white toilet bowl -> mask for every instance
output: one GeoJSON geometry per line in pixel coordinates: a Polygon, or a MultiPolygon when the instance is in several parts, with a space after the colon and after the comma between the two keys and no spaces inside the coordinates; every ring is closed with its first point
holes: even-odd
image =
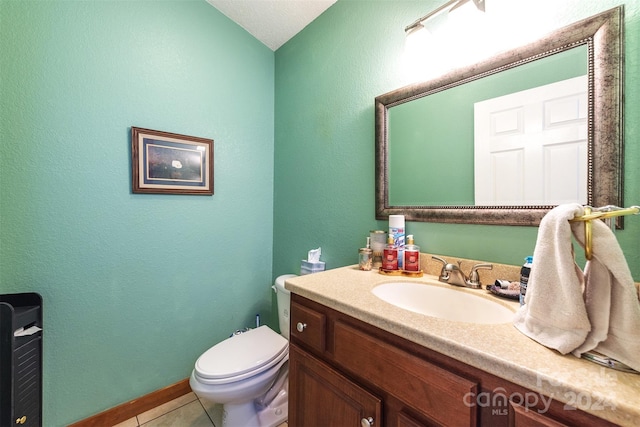
{"type": "MultiPolygon", "coordinates": [[[[231,337],[215,345],[200,356],[196,362],[190,378],[191,389],[201,398],[217,403],[223,404],[223,427],[275,427],[288,419],[288,340],[265,325],[231,337]]],[[[294,275],[287,275],[276,278],[276,292],[286,293],[286,299],[279,295],[278,302],[280,317],[286,311],[286,326],[281,319],[280,328],[285,328],[288,336],[289,293],[284,288],[284,280],[294,275]]]]}

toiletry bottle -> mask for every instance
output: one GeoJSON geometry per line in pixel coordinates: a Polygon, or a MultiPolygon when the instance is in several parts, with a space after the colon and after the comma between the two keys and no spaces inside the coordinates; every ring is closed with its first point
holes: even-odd
{"type": "Polygon", "coordinates": [[[387,232],[382,230],[370,230],[370,240],[371,248],[373,252],[373,259],[372,268],[379,269],[382,264],[383,251],[385,247],[387,239],[387,232]]]}
{"type": "Polygon", "coordinates": [[[395,245],[393,236],[389,235],[386,247],[383,251],[382,270],[398,270],[398,250],[395,245]]]}
{"type": "Polygon", "coordinates": [[[420,271],[420,247],[414,244],[414,239],[413,235],[407,235],[407,243],[404,249],[404,258],[403,269],[407,271],[420,271]]]}
{"type": "Polygon", "coordinates": [[[373,251],[370,246],[370,237],[367,237],[367,242],[366,247],[359,249],[359,269],[365,271],[369,271],[372,269],[373,257],[373,251]]]}
{"type": "Polygon", "coordinates": [[[519,299],[521,307],[524,303],[529,277],[531,270],[533,258],[532,256],[525,257],[525,264],[521,267],[520,284],[520,297],[519,299]]]}

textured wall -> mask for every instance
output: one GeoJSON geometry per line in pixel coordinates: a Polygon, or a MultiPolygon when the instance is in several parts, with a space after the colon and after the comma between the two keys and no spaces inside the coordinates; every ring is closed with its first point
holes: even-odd
{"type": "Polygon", "coordinates": [[[1,131],[1,252],[0,293],[36,291],[44,296],[44,426],[65,425],[187,377],[200,353],[238,328],[253,325],[255,313],[271,318],[273,162],[274,53],[203,1],[60,1],[32,2],[0,1],[1,131]],[[215,139],[215,196],[132,195],[130,179],[130,125],[215,139]]]}
{"type": "MultiPolygon", "coordinates": [[[[355,263],[368,231],[388,224],[374,220],[374,97],[418,79],[403,64],[404,26],[442,2],[434,1],[341,0],[274,54],[270,51],[203,1],[37,2],[1,0],[0,11],[0,292],[38,291],[45,297],[45,426],[63,425],[186,377],[199,353],[234,329],[251,323],[257,311],[270,316],[272,276],[297,271],[308,249],[321,246],[329,268],[355,263]],[[130,193],[130,125],[215,138],[215,193],[214,197],[135,195],[130,193]]],[[[533,250],[536,228],[408,223],[407,227],[425,251],[516,265],[533,250]]],[[[640,0],[625,2],[626,47],[625,204],[640,204],[640,140],[640,88],[635,81],[640,69],[640,0]]],[[[564,25],[622,3],[618,1],[543,0],[531,3],[520,0],[491,0],[507,18],[497,37],[509,41],[528,22],[542,29],[564,25]]],[[[618,235],[636,280],[640,280],[640,220],[631,217],[618,235]]],[[[433,56],[426,70],[445,61],[433,56]]]]}
{"type": "MultiPolygon", "coordinates": [[[[513,47],[509,43],[518,43],[624,3],[626,64],[625,73],[625,205],[640,205],[640,170],[636,165],[640,159],[640,126],[635,118],[640,114],[640,86],[636,83],[640,70],[640,4],[639,0],[586,2],[578,0],[543,0],[535,2],[520,0],[487,0],[487,13],[498,17],[490,33],[475,33],[465,27],[453,32],[464,38],[462,44],[443,47],[425,56],[420,68],[408,68],[404,54],[404,27],[442,3],[435,1],[378,1],[340,0],[288,43],[276,51],[276,126],[274,253],[274,274],[296,270],[310,247],[322,246],[327,268],[357,263],[357,249],[363,246],[370,229],[387,229],[387,222],[374,220],[374,97],[453,66],[473,62],[472,54],[482,49],[498,51],[513,47]]],[[[444,224],[409,222],[406,227],[424,251],[516,265],[522,264],[523,258],[534,251],[537,227],[515,227],[444,224]]],[[[626,220],[626,228],[617,235],[636,281],[640,280],[640,217],[626,220]]],[[[424,185],[446,185],[446,177],[442,182],[424,185]]],[[[455,174],[455,162],[451,162],[451,173],[455,174]]]]}

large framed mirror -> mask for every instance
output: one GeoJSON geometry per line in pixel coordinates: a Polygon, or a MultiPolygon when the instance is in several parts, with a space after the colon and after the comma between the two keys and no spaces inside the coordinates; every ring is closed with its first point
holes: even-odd
{"type": "MultiPolygon", "coordinates": [[[[622,32],[623,10],[620,6],[560,29],[532,43],[426,82],[406,86],[375,98],[376,154],[376,218],[382,220],[393,214],[403,214],[408,221],[536,226],[547,212],[558,204],[573,201],[592,206],[623,205],[622,184],[623,125],[622,121],[623,59],[622,32]],[[584,85],[581,101],[575,101],[569,109],[582,117],[571,133],[572,144],[558,144],[554,150],[542,150],[544,159],[553,159],[537,168],[552,171],[543,178],[541,186],[559,190],[557,196],[537,195],[516,201],[511,195],[497,199],[481,195],[480,182],[488,176],[499,175],[489,187],[502,183],[526,194],[531,185],[519,179],[503,179],[519,172],[524,158],[518,156],[481,154],[478,122],[491,123],[492,129],[505,130],[508,135],[510,123],[521,123],[521,116],[515,113],[501,122],[495,112],[506,110],[502,103],[487,111],[481,109],[487,99],[510,99],[513,90],[528,97],[530,91],[550,90],[559,93],[554,84],[569,82],[584,85]],[[444,126],[439,116],[455,117],[455,126],[444,126]],[[569,196],[561,185],[568,180],[569,196]],[[562,74],[553,77],[553,70],[563,70],[562,74]]],[[[554,118],[566,116],[566,112],[554,113],[542,108],[543,122],[553,125],[554,118]]],[[[541,140],[543,136],[534,134],[530,139],[541,140]]],[[[575,122],[574,116],[565,121],[575,122]]],[[[619,217],[618,227],[623,226],[619,217]]]]}

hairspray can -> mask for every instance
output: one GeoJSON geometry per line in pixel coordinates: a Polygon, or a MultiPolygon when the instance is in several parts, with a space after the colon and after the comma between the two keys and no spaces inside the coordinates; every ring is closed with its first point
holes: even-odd
{"type": "Polygon", "coordinates": [[[389,215],[389,236],[394,238],[394,244],[398,250],[398,268],[401,269],[403,268],[403,264],[402,266],[405,243],[405,219],[404,215],[389,215]]]}

